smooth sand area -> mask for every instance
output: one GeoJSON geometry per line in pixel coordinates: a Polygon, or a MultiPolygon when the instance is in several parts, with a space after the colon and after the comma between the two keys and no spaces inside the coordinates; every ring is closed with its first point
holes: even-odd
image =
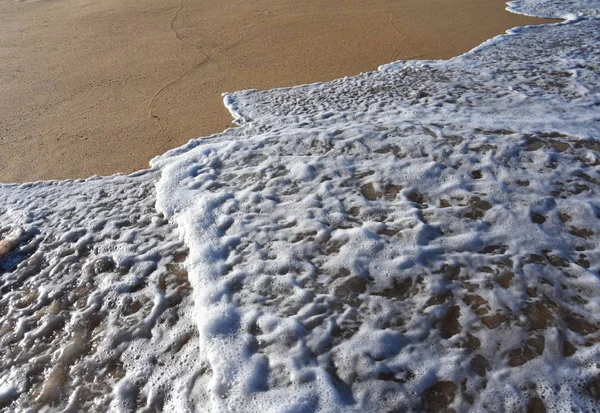
{"type": "Polygon", "coordinates": [[[222,104],[221,92],[252,88],[263,89],[329,80],[376,69],[379,65],[401,59],[448,58],[462,53],[511,27],[546,22],[506,12],[502,0],[137,0],[0,0],[0,182],[20,182],[43,179],[79,178],[133,171],[147,167],[149,159],[193,138],[219,132],[230,126],[231,117],[222,104]]]}

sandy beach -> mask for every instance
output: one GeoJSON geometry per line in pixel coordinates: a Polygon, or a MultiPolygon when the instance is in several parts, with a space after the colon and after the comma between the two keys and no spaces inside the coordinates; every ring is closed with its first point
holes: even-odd
{"type": "Polygon", "coordinates": [[[0,411],[248,413],[491,412],[600,412],[600,0],[520,0],[509,7],[517,13],[562,19],[562,23],[523,27],[462,53],[511,26],[544,22],[505,12],[501,0],[477,0],[378,0],[374,3],[248,0],[223,4],[146,0],[42,0],[5,3],[0,2],[0,182],[69,177],[90,177],[0,186],[0,411]],[[223,99],[238,123],[232,128],[220,92],[237,90],[223,99]],[[152,168],[129,174],[90,176],[143,168],[151,157],[152,168]],[[172,146],[219,131],[164,153],[172,146]],[[391,60],[453,57],[447,60],[391,60]]]}
{"type": "Polygon", "coordinates": [[[511,27],[546,22],[507,12],[503,0],[431,0],[317,1],[267,0],[221,2],[212,0],[99,0],[23,1],[3,0],[0,6],[0,161],[0,182],[21,182],[44,179],[82,178],[123,172],[127,173],[147,167],[150,159],[193,138],[219,132],[231,126],[231,117],[222,104],[221,93],[250,88],[263,89],[329,80],[376,69],[379,65],[401,59],[443,59],[461,54],[511,27]]]}

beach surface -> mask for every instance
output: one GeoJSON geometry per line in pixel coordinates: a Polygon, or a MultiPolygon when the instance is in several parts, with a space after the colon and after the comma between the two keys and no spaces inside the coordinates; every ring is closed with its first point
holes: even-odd
{"type": "MultiPolygon", "coordinates": [[[[600,401],[600,94],[600,0],[522,0],[509,6],[517,13],[562,19],[561,23],[516,28],[452,59],[395,61],[370,72],[326,82],[266,90],[243,90],[222,97],[238,127],[182,145],[150,160],[151,168],[134,173],[70,180],[0,185],[0,400],[1,410],[19,411],[112,412],[130,411],[271,413],[458,412],[597,412],[600,401]]],[[[168,96],[194,95],[177,81],[156,95],[149,113],[168,127],[158,104],[168,96]]],[[[135,153],[146,144],[120,144],[118,154],[135,153]]],[[[215,56],[204,48],[208,60],[198,68],[209,67],[215,56]]],[[[141,60],[161,60],[156,52],[141,60]]],[[[110,67],[109,52],[99,53],[110,67]]],[[[123,120],[134,111],[123,109],[123,120]]]]}
{"type": "Polygon", "coordinates": [[[503,1],[450,0],[442,2],[434,0],[315,1],[232,1],[118,0],[4,1],[0,3],[0,152],[0,182],[74,178],[132,172],[147,167],[150,159],[197,137],[219,132],[231,126],[231,116],[223,105],[221,93],[247,89],[266,89],[335,79],[377,69],[379,65],[400,59],[445,59],[463,53],[511,27],[548,22],[507,12],[503,1]]]}

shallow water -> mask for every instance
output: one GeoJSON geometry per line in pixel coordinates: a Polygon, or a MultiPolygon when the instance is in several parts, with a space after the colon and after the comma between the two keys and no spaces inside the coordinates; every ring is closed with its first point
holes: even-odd
{"type": "Polygon", "coordinates": [[[517,12],[569,19],[562,24],[519,29],[490,41],[470,53],[448,61],[396,62],[372,73],[333,82],[266,91],[245,91],[226,96],[225,102],[242,127],[193,142],[155,159],[152,170],[129,176],[0,187],[2,240],[0,244],[2,341],[0,396],[8,409],[67,410],[286,411],[595,411],[600,401],[600,295],[599,110],[600,34],[597,2],[523,2],[512,6],[517,12]]]}

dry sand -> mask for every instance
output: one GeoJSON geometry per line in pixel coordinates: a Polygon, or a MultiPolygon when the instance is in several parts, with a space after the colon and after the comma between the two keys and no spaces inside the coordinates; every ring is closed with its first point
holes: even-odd
{"type": "Polygon", "coordinates": [[[381,64],[400,59],[448,58],[462,53],[511,27],[545,22],[507,12],[502,0],[163,0],[0,0],[0,182],[19,182],[42,179],[77,178],[133,171],[147,167],[149,159],[193,138],[219,132],[230,126],[231,117],[222,104],[221,92],[253,88],[262,89],[328,80],[376,69],[381,64]]]}

